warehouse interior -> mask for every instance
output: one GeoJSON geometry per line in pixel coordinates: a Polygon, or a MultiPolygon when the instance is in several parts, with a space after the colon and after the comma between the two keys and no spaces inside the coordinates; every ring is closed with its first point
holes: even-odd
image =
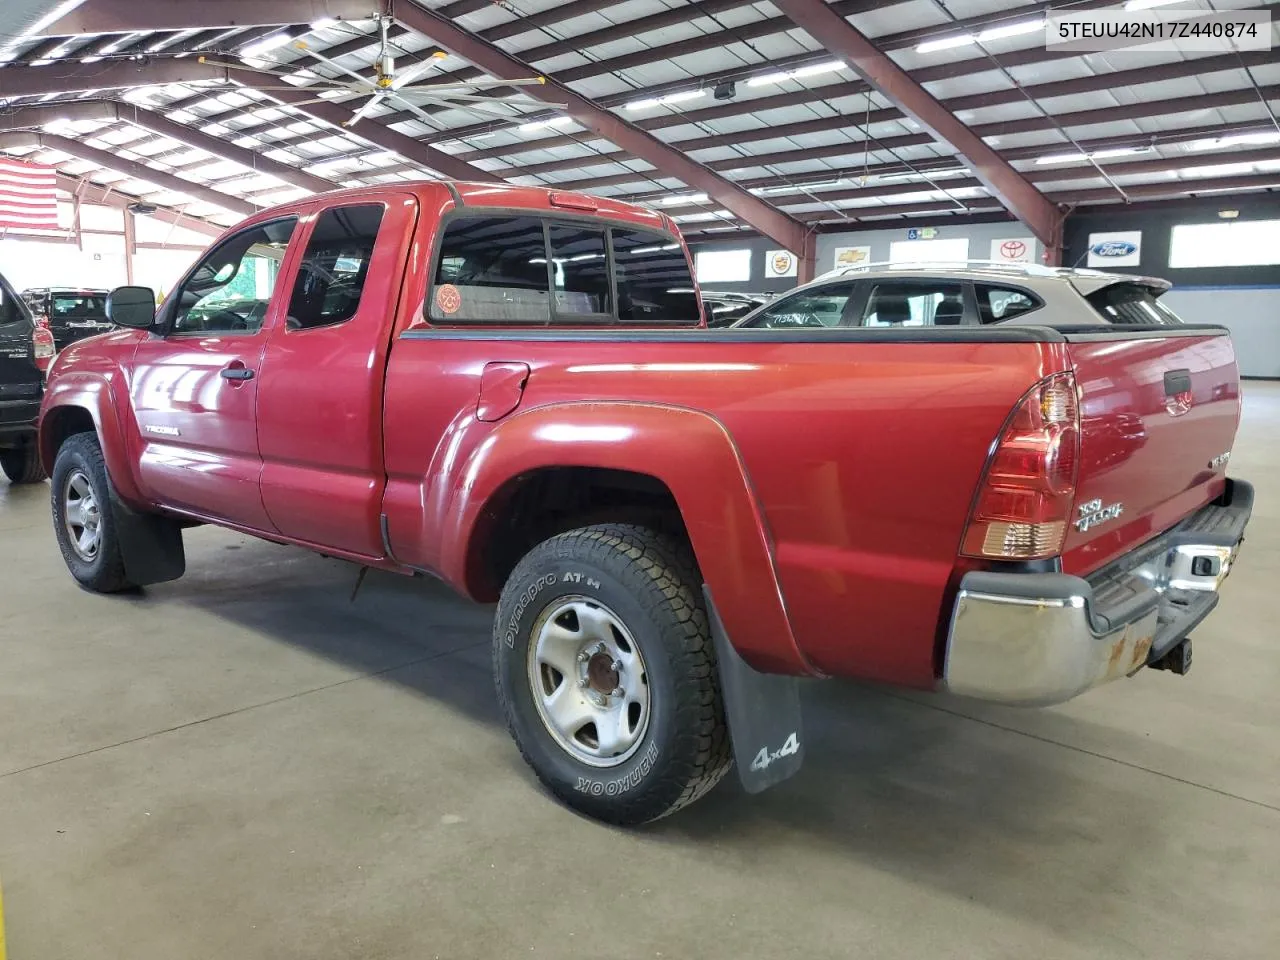
{"type": "MultiPolygon", "coordinates": [[[[1197,630],[1196,670],[1183,678],[1147,669],[1058,706],[1029,710],[849,681],[804,681],[805,771],[768,792],[749,796],[732,776],[695,807],[636,830],[603,825],[555,804],[520,761],[492,695],[492,606],[472,604],[430,578],[408,579],[333,558],[209,525],[187,531],[184,579],[110,597],[77,589],[50,530],[50,485],[0,484],[0,958],[123,956],[370,958],[872,956],[1273,958],[1280,939],[1280,709],[1272,586],[1280,564],[1280,183],[1280,27],[1265,26],[1267,49],[1079,51],[1046,46],[1045,19],[1060,14],[1181,10],[1266,12],[1270,4],[1228,0],[896,0],[165,0],[6,0],[0,9],[0,272],[30,310],[62,288],[86,303],[121,285],[149,287],[161,303],[210,243],[247,216],[331,190],[442,180],[542,188],[632,203],[665,215],[685,239],[702,295],[764,304],[825,273],[873,264],[978,261],[1099,269],[1171,281],[1163,301],[1188,322],[1225,325],[1235,347],[1244,407],[1229,470],[1258,488],[1248,539],[1214,616],[1197,630]],[[48,177],[57,201],[33,214],[23,196],[32,177],[48,177]]],[[[875,511],[894,509],[889,476],[875,511]]]]}

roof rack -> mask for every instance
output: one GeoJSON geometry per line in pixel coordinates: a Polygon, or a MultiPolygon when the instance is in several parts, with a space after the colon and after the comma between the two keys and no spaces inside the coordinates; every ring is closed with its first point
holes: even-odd
{"type": "Polygon", "coordinates": [[[1093,273],[1098,272],[1061,267],[1053,267],[1035,263],[1025,263],[984,259],[965,259],[961,260],[900,261],[882,261],[854,264],[838,267],[821,275],[814,279],[822,279],[879,268],[890,268],[906,270],[929,269],[962,269],[974,266],[1030,275],[1047,276],[1061,276],[1078,273],[1093,273]]]}

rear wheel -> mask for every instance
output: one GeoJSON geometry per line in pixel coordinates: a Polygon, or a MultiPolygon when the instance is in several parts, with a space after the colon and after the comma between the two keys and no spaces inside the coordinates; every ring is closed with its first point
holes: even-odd
{"type": "Polygon", "coordinates": [[[0,450],[0,467],[12,484],[27,484],[40,482],[47,479],[40,461],[37,444],[32,442],[16,448],[0,450]]]}
{"type": "Polygon", "coordinates": [[[69,438],[58,451],[51,480],[51,494],[55,534],[64,560],[75,579],[85,587],[98,592],[116,592],[135,586],[127,577],[112,509],[114,494],[96,435],[81,432],[69,438]]]}
{"type": "Polygon", "coordinates": [[[598,819],[626,826],[659,819],[698,799],[723,778],[732,764],[713,647],[696,567],[686,546],[642,526],[607,524],[572,530],[544,541],[522,559],[504,586],[494,626],[494,668],[499,697],[511,732],[527,762],[547,787],[566,804],[598,819]]]}

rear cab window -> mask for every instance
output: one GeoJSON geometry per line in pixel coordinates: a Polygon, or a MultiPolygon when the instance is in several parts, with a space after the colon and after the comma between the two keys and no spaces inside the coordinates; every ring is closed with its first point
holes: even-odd
{"type": "Polygon", "coordinates": [[[1120,282],[1104,287],[1089,294],[1086,298],[1095,311],[1108,323],[1127,325],[1164,326],[1180,325],[1184,322],[1172,309],[1160,301],[1154,290],[1141,284],[1120,282]]]}
{"type": "Polygon", "coordinates": [[[56,292],[51,295],[51,312],[53,318],[83,318],[106,319],[106,298],[104,294],[89,292],[56,292]]]}
{"type": "Polygon", "coordinates": [[[562,218],[533,214],[464,214],[447,220],[436,261],[424,314],[434,324],[567,325],[697,326],[700,318],[693,280],[683,249],[672,235],[595,220],[562,218]]]}

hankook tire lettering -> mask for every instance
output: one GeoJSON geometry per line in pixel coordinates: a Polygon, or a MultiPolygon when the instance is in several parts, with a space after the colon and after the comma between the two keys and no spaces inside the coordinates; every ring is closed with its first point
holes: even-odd
{"type": "Polygon", "coordinates": [[[575,790],[593,796],[615,796],[637,786],[649,773],[657,759],[659,751],[656,743],[651,743],[635,769],[625,776],[608,781],[601,781],[579,776],[576,781],[575,790]]]}

